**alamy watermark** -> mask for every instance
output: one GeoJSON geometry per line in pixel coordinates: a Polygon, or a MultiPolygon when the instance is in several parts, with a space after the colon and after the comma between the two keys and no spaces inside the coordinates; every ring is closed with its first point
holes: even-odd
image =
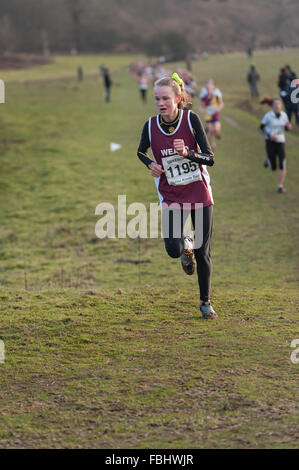
{"type": "Polygon", "coordinates": [[[0,364],[5,362],[5,344],[3,340],[0,340],[0,364]]]}
{"type": "Polygon", "coordinates": [[[0,80],[0,104],[4,104],[5,102],[5,84],[3,80],[0,80]]]}
{"type": "Polygon", "coordinates": [[[299,339],[293,339],[291,343],[291,348],[297,348],[292,351],[290,358],[292,363],[294,364],[298,364],[299,362],[299,347],[296,346],[299,346],[299,339]]]}
{"type": "Polygon", "coordinates": [[[133,202],[127,207],[126,195],[118,195],[118,203],[116,208],[111,203],[105,202],[98,204],[95,210],[95,214],[102,216],[97,222],[95,226],[95,234],[99,239],[110,238],[124,238],[128,237],[132,239],[141,238],[149,238],[158,239],[160,234],[162,238],[181,238],[183,233],[193,236],[195,249],[200,248],[203,240],[203,204],[199,203],[184,203],[180,204],[176,203],[168,204],[150,203],[149,211],[143,203],[137,202],[133,202]],[[127,216],[134,216],[128,221],[127,216]]]}

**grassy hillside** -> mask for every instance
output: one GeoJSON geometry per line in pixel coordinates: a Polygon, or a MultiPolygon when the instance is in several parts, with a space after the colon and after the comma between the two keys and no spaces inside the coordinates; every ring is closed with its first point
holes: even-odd
{"type": "MultiPolygon", "coordinates": [[[[98,240],[95,235],[95,207],[101,202],[117,203],[117,194],[127,194],[127,202],[157,203],[156,191],[150,173],[137,161],[136,150],[144,121],[155,112],[153,103],[143,104],[125,66],[124,57],[82,57],[80,61],[92,74],[102,62],[115,70],[111,104],[104,103],[102,84],[98,80],[64,81],[60,79],[75,71],[76,63],[61,57],[53,64],[35,70],[13,71],[1,76],[6,81],[7,103],[0,107],[1,208],[0,285],[1,309],[0,338],[5,342],[6,354],[0,377],[1,388],[0,445],[4,447],[217,448],[298,447],[298,405],[295,399],[295,388],[298,382],[298,364],[290,363],[291,341],[298,336],[298,210],[298,134],[288,135],[287,153],[288,157],[287,195],[276,194],[276,176],[263,168],[264,143],[257,131],[259,116],[268,109],[254,105],[250,115],[241,106],[248,98],[247,85],[244,78],[249,64],[244,54],[212,57],[195,65],[194,72],[200,85],[211,75],[224,93],[223,138],[218,147],[215,166],[210,170],[215,200],[213,250],[214,266],[212,300],[219,317],[218,322],[206,322],[200,318],[196,278],[184,275],[179,262],[166,257],[162,240],[98,240]],[[121,143],[123,148],[114,154],[109,152],[110,141],[121,143]]],[[[259,52],[254,60],[262,76],[261,93],[277,94],[276,79],[278,68],[286,63],[294,64],[299,50],[279,52],[259,52]]]]}

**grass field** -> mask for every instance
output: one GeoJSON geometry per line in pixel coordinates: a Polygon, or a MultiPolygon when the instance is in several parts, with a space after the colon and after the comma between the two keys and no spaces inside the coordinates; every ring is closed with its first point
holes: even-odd
{"type": "MultiPolygon", "coordinates": [[[[287,195],[276,193],[277,175],[263,169],[264,143],[258,132],[259,117],[268,110],[255,103],[249,113],[249,95],[245,78],[249,63],[245,54],[212,56],[206,61],[194,64],[194,72],[200,86],[212,75],[224,94],[223,138],[218,146],[215,165],[210,171],[215,202],[214,215],[212,300],[220,319],[215,322],[205,322],[200,316],[196,277],[186,277],[178,261],[166,257],[163,240],[145,239],[98,240],[95,235],[95,207],[102,202],[117,204],[118,194],[127,194],[127,202],[157,203],[156,190],[150,174],[137,159],[136,150],[143,124],[155,111],[153,102],[142,103],[126,66],[133,57],[123,56],[57,58],[54,64],[21,71],[2,71],[0,78],[6,82],[6,104],[0,106],[1,209],[0,282],[1,315],[0,337],[5,343],[5,362],[0,364],[0,447],[182,448],[298,448],[298,365],[291,362],[291,341],[298,337],[298,233],[299,134],[295,131],[287,136],[288,175],[286,179],[287,195]],[[89,76],[97,74],[99,65],[104,63],[114,71],[112,103],[104,103],[102,82],[93,78],[78,84],[74,78],[79,62],[89,76]],[[122,149],[114,153],[109,152],[110,141],[122,144],[122,149]]],[[[254,61],[262,76],[261,95],[277,95],[276,82],[279,68],[288,62],[295,67],[299,49],[284,51],[264,51],[255,53],[254,61]]]]}

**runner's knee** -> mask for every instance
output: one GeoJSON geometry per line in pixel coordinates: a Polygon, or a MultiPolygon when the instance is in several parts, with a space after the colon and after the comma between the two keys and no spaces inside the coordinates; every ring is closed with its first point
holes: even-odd
{"type": "Polygon", "coordinates": [[[168,255],[173,258],[178,258],[182,255],[184,248],[184,244],[182,239],[164,239],[165,245],[166,250],[168,255]]]}

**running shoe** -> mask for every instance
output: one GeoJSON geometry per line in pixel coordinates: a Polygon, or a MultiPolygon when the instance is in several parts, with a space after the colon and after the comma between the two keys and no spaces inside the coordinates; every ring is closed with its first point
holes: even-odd
{"type": "Polygon", "coordinates": [[[287,192],[286,188],[282,187],[279,187],[278,189],[278,193],[286,193],[287,192]]]}
{"type": "Polygon", "coordinates": [[[196,264],[195,260],[193,247],[194,247],[192,238],[188,236],[184,237],[184,251],[180,258],[181,258],[181,262],[183,269],[187,275],[191,275],[194,273],[196,264]]]}
{"type": "Polygon", "coordinates": [[[200,305],[200,310],[202,314],[204,319],[217,319],[218,317],[218,316],[211,305],[210,302],[205,302],[200,305]]]}

